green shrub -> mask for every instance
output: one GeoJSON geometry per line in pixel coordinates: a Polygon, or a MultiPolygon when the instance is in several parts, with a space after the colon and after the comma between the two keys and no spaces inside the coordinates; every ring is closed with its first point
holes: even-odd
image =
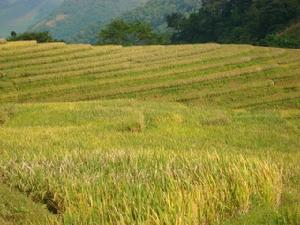
{"type": "Polygon", "coordinates": [[[287,35],[269,35],[263,40],[262,40],[261,44],[267,46],[279,47],[288,48],[300,48],[300,39],[296,37],[287,35]]]}
{"type": "Polygon", "coordinates": [[[14,32],[12,32],[10,38],[9,36],[8,41],[20,41],[31,40],[35,40],[39,43],[54,42],[58,40],[53,39],[49,32],[27,32],[18,34],[14,32]]]}

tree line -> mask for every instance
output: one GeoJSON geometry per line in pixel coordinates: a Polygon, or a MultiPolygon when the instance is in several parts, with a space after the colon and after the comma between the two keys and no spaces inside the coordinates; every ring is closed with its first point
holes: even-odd
{"type": "Polygon", "coordinates": [[[62,40],[58,40],[53,38],[49,32],[29,32],[19,33],[19,34],[14,31],[12,31],[10,35],[11,36],[7,38],[7,41],[20,41],[31,40],[35,40],[39,43],[51,42],[55,42],[64,41],[62,40]]]}
{"type": "MultiPolygon", "coordinates": [[[[225,43],[240,43],[281,47],[300,48],[300,39],[299,35],[283,32],[286,28],[293,24],[299,23],[300,19],[300,0],[202,0],[202,6],[199,11],[188,16],[178,13],[164,16],[168,26],[164,32],[154,30],[151,25],[142,21],[134,21],[129,22],[121,19],[117,19],[113,21],[98,33],[98,44],[140,45],[161,44],[200,43],[212,42],[225,43]]],[[[18,34],[12,33],[9,40],[25,40],[34,39],[40,42],[48,42],[55,41],[48,32],[41,32],[39,33],[28,33],[18,34]]]]}
{"type": "Polygon", "coordinates": [[[203,0],[203,4],[201,8],[198,12],[186,17],[181,14],[175,14],[167,16],[168,25],[173,28],[174,32],[171,38],[171,43],[201,43],[208,42],[231,43],[245,43],[261,45],[287,45],[284,47],[299,47],[300,42],[298,37],[291,35],[280,35],[280,32],[290,25],[299,21],[300,17],[300,0],[203,0]]]}

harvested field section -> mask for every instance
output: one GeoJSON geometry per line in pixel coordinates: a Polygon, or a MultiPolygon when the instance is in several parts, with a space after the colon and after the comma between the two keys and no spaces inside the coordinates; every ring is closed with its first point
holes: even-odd
{"type": "MultiPolygon", "coordinates": [[[[156,99],[171,101],[177,101],[194,104],[205,102],[215,102],[213,95],[208,94],[223,87],[216,95],[221,97],[224,92],[224,97],[217,101],[218,105],[224,98],[226,106],[238,107],[242,104],[236,104],[226,100],[230,92],[240,96],[239,101],[244,101],[259,96],[272,102],[273,81],[278,91],[286,95],[287,87],[292,96],[298,96],[299,90],[292,82],[298,82],[297,73],[293,75],[295,79],[288,84],[280,84],[275,82],[272,77],[279,79],[299,67],[300,54],[298,50],[290,50],[271,48],[256,47],[245,45],[220,45],[216,44],[194,45],[132,47],[110,46],[68,45],[59,43],[49,44],[37,44],[33,42],[3,44],[1,48],[0,57],[2,80],[0,84],[1,102],[7,102],[16,101],[20,102],[53,101],[76,101],[96,99],[125,98],[156,99]],[[226,80],[237,79],[255,80],[257,75],[259,80],[257,89],[253,82],[249,84],[235,84],[226,80]],[[245,87],[255,89],[256,95],[243,94],[245,87]],[[169,94],[171,90],[180,90],[173,98],[169,94]],[[202,83],[211,83],[203,87],[202,83]],[[272,75],[268,77],[269,69],[272,75]]],[[[274,99],[275,106],[281,98],[277,95],[274,99]]],[[[237,99],[233,95],[231,99],[237,99]]]]}

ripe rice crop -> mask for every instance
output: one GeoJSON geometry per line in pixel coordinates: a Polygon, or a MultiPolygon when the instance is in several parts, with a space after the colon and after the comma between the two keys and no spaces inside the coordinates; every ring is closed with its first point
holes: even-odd
{"type": "MultiPolygon", "coordinates": [[[[212,81],[210,87],[212,91],[216,88],[213,84],[222,82],[226,85],[226,80],[238,76],[248,76],[252,74],[254,78],[259,70],[263,71],[264,67],[276,69],[274,75],[278,77],[283,76],[290,71],[292,67],[299,67],[299,50],[292,50],[256,47],[245,45],[220,45],[216,44],[194,45],[132,47],[110,46],[68,45],[59,43],[43,44],[38,44],[33,41],[2,44],[0,53],[1,73],[5,75],[5,84],[0,80],[0,102],[17,101],[21,102],[52,101],[71,101],[97,99],[112,99],[112,93],[120,98],[135,97],[142,91],[149,93],[150,89],[161,87],[165,92],[161,91],[159,98],[166,99],[164,93],[168,93],[169,89],[186,87],[187,92],[189,83],[196,87],[199,81],[208,79],[212,81]],[[221,77],[214,75],[225,71],[221,77]],[[232,68],[236,68],[236,73],[232,72],[232,68]],[[179,74],[182,78],[176,81],[179,74]],[[88,94],[84,92],[80,90],[88,90],[88,94]],[[215,72],[209,74],[209,69],[215,72]],[[245,74],[244,70],[250,72],[245,74]],[[125,85],[127,91],[123,90],[125,85]]],[[[199,86],[197,96],[204,96],[190,102],[192,103],[214,101],[214,97],[210,96],[211,100],[201,93],[201,86],[199,86]]],[[[285,94],[285,89],[291,87],[291,92],[299,93],[299,89],[291,84],[287,87],[277,88],[275,92],[285,94]]],[[[175,101],[181,99],[189,100],[183,96],[176,95],[176,98],[167,100],[175,101]]],[[[146,99],[157,99],[156,95],[149,95],[146,99]]],[[[224,105],[237,107],[227,100],[224,105]]],[[[274,99],[274,104],[278,105],[278,101],[274,99]]],[[[269,77],[265,77],[266,83],[269,77]]],[[[275,87],[269,86],[270,90],[275,87]]]]}
{"type": "Polygon", "coordinates": [[[0,48],[0,224],[8,225],[15,224],[138,224],[226,225],[241,224],[300,225],[300,219],[300,167],[300,141],[300,85],[299,80],[300,50],[257,47],[248,45],[230,45],[210,44],[130,47],[112,46],[70,45],[62,43],[39,44],[31,41],[1,43],[0,48]]]}
{"type": "Polygon", "coordinates": [[[281,194],[282,178],[281,170],[276,165],[255,159],[246,159],[242,157],[230,155],[224,156],[218,154],[206,153],[200,155],[195,152],[182,153],[149,151],[143,150],[138,151],[130,150],[116,150],[105,152],[95,150],[87,154],[81,151],[70,154],[60,154],[51,159],[40,156],[31,155],[31,160],[11,161],[2,167],[3,175],[6,182],[16,187],[23,192],[29,193],[32,197],[46,203],[51,211],[62,214],[64,224],[130,224],[134,223],[141,224],[211,224],[220,220],[226,216],[234,215],[248,212],[256,204],[262,204],[276,207],[279,203],[281,194]],[[47,179],[41,179],[43,174],[47,174],[47,179]]]}
{"type": "MultiPolygon", "coordinates": [[[[2,156],[0,160],[0,170],[2,182],[27,194],[32,199],[46,205],[51,212],[57,214],[57,223],[72,224],[213,224],[229,217],[245,214],[258,205],[266,206],[275,210],[280,206],[283,189],[283,169],[284,163],[274,162],[254,156],[234,153],[234,146],[254,147],[258,151],[264,152],[264,145],[255,133],[265,136],[270,128],[283,129],[284,118],[272,113],[266,115],[242,113],[229,111],[192,108],[182,105],[150,103],[117,100],[101,102],[79,103],[22,104],[6,106],[2,111],[11,113],[0,129],[2,156]],[[216,133],[205,142],[212,143],[226,134],[232,143],[226,147],[225,142],[217,147],[203,145],[202,139],[212,133],[216,133]],[[245,143],[237,134],[242,131],[245,124],[252,124],[253,134],[248,134],[249,143],[245,143]],[[257,126],[254,122],[249,123],[251,119],[257,120],[257,126]],[[276,127],[271,121],[278,120],[276,127]]],[[[273,146],[289,144],[291,149],[299,147],[295,132],[289,131],[293,143],[279,136],[275,137],[278,133],[274,131],[267,143],[276,140],[273,146]]]]}

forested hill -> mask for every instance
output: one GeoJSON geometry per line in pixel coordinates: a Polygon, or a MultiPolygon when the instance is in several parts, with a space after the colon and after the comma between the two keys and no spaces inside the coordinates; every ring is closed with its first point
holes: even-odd
{"type": "MultiPolygon", "coordinates": [[[[108,0],[23,0],[5,0],[0,3],[0,25],[5,24],[7,36],[9,30],[15,30],[21,32],[34,21],[39,21],[30,27],[29,31],[49,31],[54,39],[63,40],[67,42],[101,44],[101,32],[105,29],[112,32],[105,32],[111,35],[126,36],[124,29],[129,26],[129,42],[125,45],[146,44],[137,37],[132,38],[132,31],[142,27],[139,32],[145,34],[147,30],[151,30],[151,35],[158,37],[156,41],[149,41],[148,44],[191,43],[208,43],[206,42],[249,44],[279,47],[300,48],[299,22],[300,18],[300,0],[108,0]],[[43,15],[47,14],[58,2],[63,2],[46,17],[41,18],[40,13],[46,11],[43,15]],[[119,20],[123,26],[107,26],[119,20]],[[14,24],[14,26],[7,26],[7,24],[14,24]]],[[[105,37],[110,40],[116,40],[120,37],[105,37]]],[[[107,41],[111,44],[123,44],[118,42],[107,41]]]]}
{"type": "Polygon", "coordinates": [[[146,0],[73,0],[65,0],[61,6],[50,15],[50,16],[31,27],[31,30],[38,31],[49,31],[57,39],[62,39],[69,42],[91,42],[95,41],[96,33],[105,24],[126,12],[131,10],[144,3],[146,0]]]}
{"type": "Polygon", "coordinates": [[[118,18],[122,18],[128,21],[137,21],[135,20],[146,22],[157,28],[161,28],[160,31],[164,32],[166,27],[166,16],[173,13],[178,12],[188,15],[189,13],[198,11],[201,6],[201,0],[113,0],[109,1],[101,0],[66,0],[63,4],[48,17],[31,27],[31,30],[36,31],[49,31],[57,39],[62,39],[68,42],[82,42],[95,43],[97,40],[97,35],[103,27],[114,19],[118,18]]]}
{"type": "Polygon", "coordinates": [[[176,30],[173,36],[173,42],[188,43],[216,42],[223,43],[244,43],[269,45],[274,45],[284,47],[300,47],[299,23],[300,19],[300,0],[204,0],[201,9],[196,13],[194,13],[187,18],[183,15],[176,14],[169,20],[169,24],[176,30]]]}
{"type": "Polygon", "coordinates": [[[188,15],[193,12],[197,12],[201,8],[202,0],[149,0],[146,4],[135,9],[130,12],[126,13],[123,18],[128,21],[132,21],[137,20],[149,23],[156,29],[163,31],[166,27],[166,16],[175,13],[181,13],[185,15],[188,15]]]}
{"type": "Polygon", "coordinates": [[[63,0],[0,0],[0,37],[7,37],[13,29],[18,32],[23,32],[31,25],[42,19],[45,16],[49,14],[57,7],[61,4],[63,0]]]}

